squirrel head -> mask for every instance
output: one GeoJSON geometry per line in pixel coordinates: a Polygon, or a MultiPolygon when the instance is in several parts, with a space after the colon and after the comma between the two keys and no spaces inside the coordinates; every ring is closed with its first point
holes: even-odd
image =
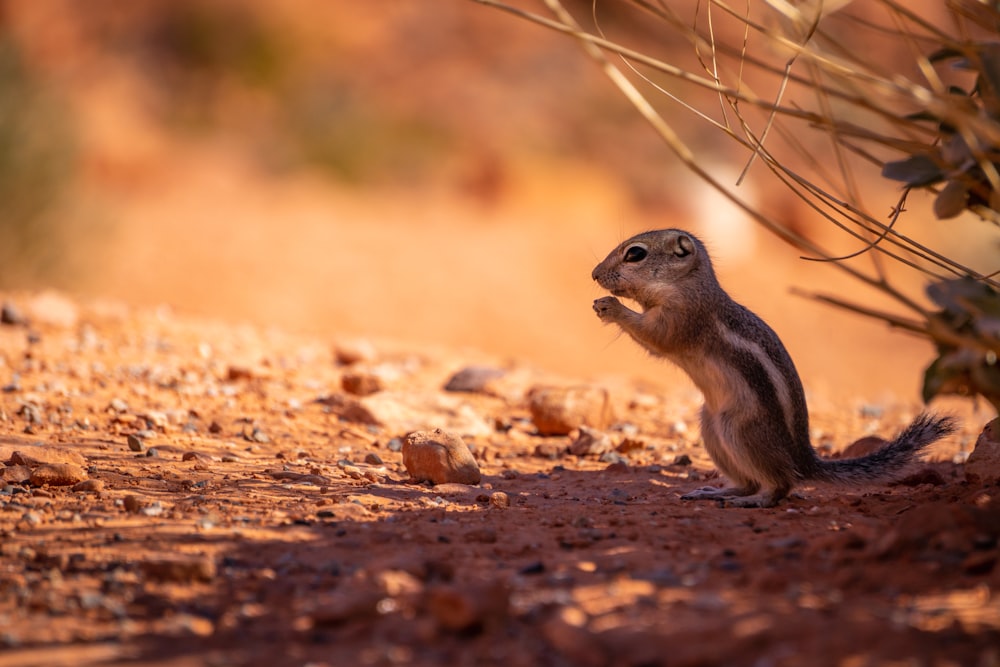
{"type": "Polygon", "coordinates": [[[679,305],[683,299],[692,297],[692,291],[700,292],[695,297],[709,294],[711,285],[717,285],[711,262],[704,244],[692,234],[679,229],[667,229],[642,233],[627,240],[614,249],[592,272],[593,279],[614,295],[634,300],[646,309],[656,306],[679,305]]]}

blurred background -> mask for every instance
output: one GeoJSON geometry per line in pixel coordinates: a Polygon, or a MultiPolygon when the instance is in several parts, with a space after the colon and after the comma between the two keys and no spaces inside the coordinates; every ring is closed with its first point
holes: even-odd
{"type": "MultiPolygon", "coordinates": [[[[701,234],[713,250],[723,282],[734,296],[770,321],[785,339],[812,394],[877,398],[890,391],[916,400],[921,370],[934,355],[929,344],[791,294],[790,287],[857,290],[830,266],[801,261],[797,252],[768,236],[685,170],[572,40],[467,0],[113,1],[5,2],[0,12],[0,290],[54,288],[85,298],[114,298],[136,305],[169,304],[179,312],[341,338],[362,336],[481,351],[592,379],[611,374],[641,378],[658,387],[687,382],[596,321],[590,302],[601,294],[589,272],[619,241],[640,230],[680,225],[701,234]]],[[[634,12],[607,2],[601,27],[689,61],[694,57],[689,44],[663,45],[634,12]]],[[[734,186],[743,162],[709,129],[694,124],[685,138],[721,180],[734,186]]],[[[761,188],[750,179],[739,192],[809,230],[809,212],[781,190],[761,188]]],[[[941,242],[979,232],[951,221],[947,228],[928,223],[926,233],[941,242]]],[[[879,183],[888,203],[899,197],[896,184],[879,183]]],[[[912,225],[925,225],[916,195],[912,225]]],[[[590,3],[569,3],[585,18],[590,3]]]]}

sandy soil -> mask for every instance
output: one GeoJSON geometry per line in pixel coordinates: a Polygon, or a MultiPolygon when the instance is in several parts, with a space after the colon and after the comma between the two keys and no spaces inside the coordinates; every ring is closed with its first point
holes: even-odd
{"type": "MultiPolygon", "coordinates": [[[[715,476],[696,433],[697,398],[687,391],[653,393],[631,381],[609,384],[616,420],[606,431],[616,451],[580,456],[567,453],[573,436],[538,436],[523,395],[537,384],[580,385],[581,379],[543,374],[526,364],[395,343],[316,338],[177,316],[166,309],[134,310],[113,302],[75,303],[59,294],[3,294],[31,323],[0,325],[0,455],[4,480],[0,488],[0,665],[442,665],[994,665],[1000,658],[998,490],[967,481],[962,463],[984,420],[961,403],[950,407],[965,420],[961,433],[935,446],[925,462],[900,484],[854,489],[804,488],[774,509],[734,509],[680,501],[680,494],[715,476]],[[398,438],[429,426],[464,432],[484,475],[479,486],[412,484],[402,465],[398,438]],[[483,392],[447,392],[442,387],[457,370],[470,365],[502,366],[507,374],[483,392]],[[79,464],[73,486],[22,481],[46,459],[79,464]],[[371,377],[382,389],[364,398],[344,392],[344,377],[371,377]]],[[[856,409],[814,410],[813,429],[822,452],[835,453],[860,436],[895,432],[919,407],[907,401],[886,401],[856,409]]]]}
{"type": "MultiPolygon", "coordinates": [[[[597,322],[589,303],[602,292],[588,279],[593,265],[621,240],[638,230],[681,225],[708,241],[724,286],[776,328],[799,366],[811,403],[814,443],[830,457],[866,435],[890,435],[918,413],[919,373],[934,356],[929,344],[788,293],[792,287],[888,306],[829,266],[802,261],[685,175],[572,44],[469,3],[369,3],[307,1],[292,3],[230,3],[239,16],[250,6],[290,50],[291,91],[339,91],[376,123],[363,153],[371,173],[364,187],[260,153],[285,116],[286,88],[272,98],[225,79],[202,101],[199,75],[150,48],[172,14],[149,4],[6,3],[4,22],[77,137],[73,182],[52,213],[60,236],[42,234],[49,263],[26,278],[4,265],[3,281],[33,290],[0,294],[25,317],[0,325],[0,667],[36,665],[838,665],[1000,665],[998,488],[967,477],[965,459],[990,415],[962,401],[934,405],[963,419],[962,431],[939,444],[902,483],[854,489],[803,488],[775,509],[746,510],[683,502],[679,496],[716,476],[697,434],[699,398],[688,381],[597,322]],[[570,454],[576,435],[539,436],[524,397],[538,384],[608,389],[614,409],[607,450],[570,454]],[[437,427],[463,434],[484,476],[479,485],[413,483],[403,466],[399,440],[412,430],[437,427]],[[408,174],[389,130],[412,116],[446,130],[451,142],[408,174]],[[501,369],[505,375],[477,392],[444,391],[450,376],[471,365],[501,369]],[[201,103],[211,131],[182,122],[201,103]]],[[[907,229],[950,256],[975,251],[988,271],[995,269],[993,231],[970,221],[922,221],[930,201],[913,195],[907,229]]],[[[824,224],[780,192],[752,191],[742,191],[822,236],[824,224]]],[[[900,277],[902,289],[919,296],[923,278],[900,277]]],[[[720,151],[715,168],[737,170],[720,151]]],[[[872,184],[889,204],[898,195],[872,184]]]]}

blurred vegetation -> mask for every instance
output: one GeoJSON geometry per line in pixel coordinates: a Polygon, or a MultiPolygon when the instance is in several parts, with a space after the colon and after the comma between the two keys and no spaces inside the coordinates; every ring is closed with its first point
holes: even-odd
{"type": "Polygon", "coordinates": [[[1000,283],[1000,245],[987,249],[988,270],[975,270],[944,250],[914,239],[906,230],[907,196],[912,189],[927,189],[933,193],[933,214],[943,220],[970,212],[991,223],[1000,222],[1000,4],[993,0],[898,3],[894,0],[768,0],[736,8],[721,0],[682,6],[657,0],[595,0],[584,11],[557,0],[539,0],[545,11],[534,13],[499,0],[476,0],[577,39],[684,166],[719,190],[759,223],[815,260],[827,262],[893,300],[907,315],[881,310],[840,295],[818,294],[815,298],[883,321],[932,341],[940,354],[923,375],[924,400],[946,393],[983,397],[1000,411],[1000,283]],[[752,171],[770,179],[768,192],[789,191],[812,211],[811,219],[792,222],[737,194],[709,168],[720,153],[691,144],[692,125],[712,130],[742,151],[742,182],[752,171]],[[917,271],[928,283],[929,305],[905,293],[886,265],[917,271]],[[651,41],[612,27],[626,9],[641,14],[658,40],[651,41]],[[893,211],[887,221],[868,201],[878,176],[884,177],[879,204],[893,211]],[[845,253],[831,251],[823,242],[834,230],[854,248],[845,253]],[[662,45],[687,45],[687,57],[662,45]],[[901,196],[892,185],[892,179],[904,185],[901,196]]]}
{"type": "Polygon", "coordinates": [[[236,7],[179,2],[163,7],[153,27],[151,46],[168,66],[174,67],[186,77],[221,80],[232,76],[252,86],[268,87],[280,84],[288,74],[288,44],[284,43],[278,31],[269,28],[267,23],[236,7]]]}
{"type": "Polygon", "coordinates": [[[167,83],[161,87],[163,116],[175,127],[192,131],[225,131],[228,127],[252,135],[256,155],[267,167],[283,169],[305,166],[318,168],[338,180],[350,183],[410,183],[426,174],[454,146],[454,132],[429,116],[406,112],[395,113],[391,107],[368,98],[354,83],[337,76],[336,71],[351,69],[342,63],[332,73],[315,66],[305,67],[300,61],[299,46],[290,40],[280,24],[243,6],[194,2],[164,4],[151,19],[147,39],[142,39],[146,66],[153,79],[167,83]]]}
{"type": "Polygon", "coordinates": [[[351,185],[420,185],[453,150],[460,134],[431,108],[397,107],[371,95],[363,67],[339,52],[334,38],[325,54],[320,43],[338,31],[324,30],[306,36],[282,22],[282,13],[266,3],[181,0],[168,3],[135,3],[123,8],[116,2],[97,2],[84,6],[64,5],[56,30],[66,52],[81,58],[74,66],[44,62],[47,38],[37,30],[42,21],[22,21],[11,31],[15,13],[0,5],[0,202],[0,286],[60,280],[68,229],[80,222],[65,215],[83,166],[91,170],[83,177],[101,179],[107,165],[118,174],[145,169],[115,147],[109,159],[100,154],[101,143],[87,145],[91,153],[80,155],[73,105],[79,84],[109,62],[117,68],[112,74],[130,91],[139,91],[130,99],[145,115],[137,125],[169,143],[220,139],[262,169],[278,175],[311,168],[351,185]]]}
{"type": "Polygon", "coordinates": [[[0,283],[46,273],[60,261],[61,237],[57,232],[59,224],[54,214],[65,198],[75,166],[75,148],[72,130],[57,101],[45,91],[10,40],[0,31],[0,203],[0,267],[0,283]]]}
{"type": "Polygon", "coordinates": [[[394,115],[383,107],[373,108],[351,91],[333,86],[296,91],[283,110],[282,124],[301,159],[325,170],[340,180],[351,183],[370,183],[382,180],[412,184],[431,177],[435,163],[451,152],[458,140],[446,128],[421,117],[394,115]]]}

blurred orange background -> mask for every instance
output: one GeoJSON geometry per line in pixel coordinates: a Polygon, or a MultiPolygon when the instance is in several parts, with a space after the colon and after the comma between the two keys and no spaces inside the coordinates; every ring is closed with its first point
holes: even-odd
{"type": "MultiPolygon", "coordinates": [[[[291,2],[52,0],[42,3],[6,1],[0,4],[0,194],[0,289],[57,288],[85,298],[114,298],[139,306],[169,304],[182,313],[314,333],[329,338],[390,338],[523,360],[543,369],[590,378],[617,375],[642,378],[659,387],[688,384],[678,373],[599,324],[590,305],[602,292],[590,281],[590,270],[617,242],[642,229],[676,226],[692,229],[712,247],[723,283],[736,298],[769,320],[786,342],[812,395],[875,401],[890,393],[916,401],[922,369],[933,357],[931,345],[790,293],[790,288],[818,289],[866,302],[881,303],[828,265],[802,261],[797,252],[769,236],[685,170],[572,40],[467,0],[295,0],[291,2]]],[[[989,234],[978,223],[926,221],[927,200],[913,195],[907,221],[945,252],[957,252],[989,234]]],[[[746,157],[735,158],[715,136],[691,125],[689,138],[723,181],[733,185],[746,157]]],[[[804,229],[823,224],[785,193],[747,184],[740,195],[776,208],[804,229]]],[[[631,13],[610,11],[604,26],[611,33],[655,39],[631,13]]],[[[871,185],[890,203],[899,195],[895,184],[871,185]]],[[[907,287],[918,295],[923,285],[911,277],[907,287]]],[[[587,17],[589,2],[570,5],[587,17]]]]}

